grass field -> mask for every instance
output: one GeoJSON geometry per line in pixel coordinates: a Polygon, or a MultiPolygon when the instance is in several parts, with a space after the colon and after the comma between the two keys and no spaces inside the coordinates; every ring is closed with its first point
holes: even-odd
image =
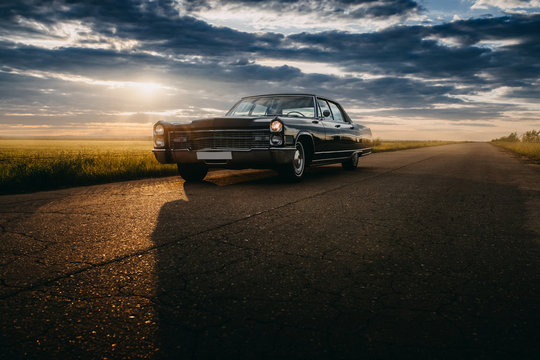
{"type": "MultiPolygon", "coordinates": [[[[0,194],[28,192],[74,186],[96,184],[124,180],[177,175],[176,165],[164,165],[157,162],[152,153],[152,140],[138,140],[134,141],[122,140],[8,140],[0,139],[0,194]]],[[[443,145],[450,142],[434,141],[377,141],[373,152],[399,150],[427,146],[443,145]]]]}
{"type": "Polygon", "coordinates": [[[528,158],[537,162],[540,162],[540,143],[524,142],[519,141],[515,142],[497,141],[496,140],[491,142],[493,145],[508,149],[516,153],[527,157],[528,158]]]}
{"type": "Polygon", "coordinates": [[[82,185],[86,185],[141,178],[172,175],[177,173],[176,165],[163,165],[158,163],[151,152],[152,146],[152,141],[51,140],[0,140],[0,193],[15,193],[82,185]]]}
{"type": "Polygon", "coordinates": [[[373,152],[381,152],[403,150],[424,147],[437,146],[451,144],[455,144],[459,142],[447,141],[383,141],[376,139],[374,142],[373,152]]]}

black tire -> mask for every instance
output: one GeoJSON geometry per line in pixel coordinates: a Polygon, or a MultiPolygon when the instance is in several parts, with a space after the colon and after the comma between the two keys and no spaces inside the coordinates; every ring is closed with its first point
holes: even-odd
{"type": "Polygon", "coordinates": [[[356,169],[358,165],[359,156],[358,153],[354,153],[350,158],[343,162],[342,161],[342,166],[345,170],[352,171],[356,169]]]}
{"type": "Polygon", "coordinates": [[[184,179],[189,182],[195,182],[202,181],[206,175],[208,171],[208,167],[204,164],[198,163],[186,163],[182,164],[178,163],[177,165],[180,176],[184,179]]]}
{"type": "Polygon", "coordinates": [[[280,176],[286,180],[296,181],[300,181],[304,175],[306,164],[306,159],[304,147],[302,143],[299,140],[296,144],[296,151],[293,160],[288,164],[284,165],[278,169],[280,176]]]}

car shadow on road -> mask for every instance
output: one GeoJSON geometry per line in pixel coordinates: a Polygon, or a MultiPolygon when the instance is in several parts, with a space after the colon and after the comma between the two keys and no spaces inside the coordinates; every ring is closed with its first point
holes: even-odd
{"type": "MultiPolygon", "coordinates": [[[[429,175],[401,174],[398,182],[388,176],[389,183],[364,183],[353,191],[343,188],[321,196],[306,196],[298,202],[283,202],[284,196],[306,189],[276,182],[272,177],[257,178],[232,186],[218,186],[211,182],[183,185],[188,201],[171,201],[162,207],[152,238],[156,246],[156,312],[158,316],[158,344],[161,358],[355,358],[364,356],[368,358],[486,358],[516,356],[530,358],[540,353],[535,331],[540,322],[538,273],[540,249],[534,234],[526,229],[524,204],[529,194],[505,185],[429,175]]],[[[338,170],[328,167],[306,178],[310,185],[324,182],[338,170]]]]}

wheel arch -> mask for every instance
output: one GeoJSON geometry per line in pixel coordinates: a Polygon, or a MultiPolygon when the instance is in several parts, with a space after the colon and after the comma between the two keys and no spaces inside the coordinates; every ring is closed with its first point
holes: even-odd
{"type": "Polygon", "coordinates": [[[304,147],[304,151],[306,159],[306,166],[310,165],[313,158],[314,150],[315,149],[314,142],[313,138],[311,134],[307,132],[301,132],[297,134],[296,139],[297,142],[300,141],[304,147]]]}

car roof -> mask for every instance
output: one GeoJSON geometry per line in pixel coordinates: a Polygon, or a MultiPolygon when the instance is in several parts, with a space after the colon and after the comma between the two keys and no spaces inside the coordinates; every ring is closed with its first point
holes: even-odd
{"type": "Polygon", "coordinates": [[[270,94],[262,94],[246,96],[242,97],[242,99],[254,97],[258,97],[277,96],[313,96],[327,100],[336,101],[332,99],[325,96],[315,95],[317,94],[303,93],[272,93],[270,94]]]}

